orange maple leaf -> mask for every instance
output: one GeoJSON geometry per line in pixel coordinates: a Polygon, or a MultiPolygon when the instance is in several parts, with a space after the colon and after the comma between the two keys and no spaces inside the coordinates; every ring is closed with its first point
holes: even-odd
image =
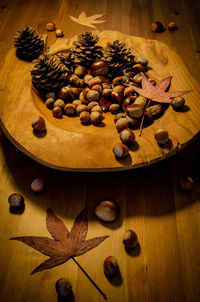
{"type": "Polygon", "coordinates": [[[92,24],[98,24],[106,22],[105,20],[95,20],[99,18],[100,18],[106,14],[97,14],[87,17],[86,18],[86,14],[83,10],[78,17],[79,18],[72,17],[74,16],[69,16],[72,21],[73,19],[73,21],[82,25],[94,28],[97,28],[92,24]]]}

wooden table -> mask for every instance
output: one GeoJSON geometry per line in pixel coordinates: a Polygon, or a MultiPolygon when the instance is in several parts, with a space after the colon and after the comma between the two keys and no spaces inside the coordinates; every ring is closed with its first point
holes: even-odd
{"type": "MultiPolygon", "coordinates": [[[[103,301],[101,295],[91,284],[72,260],[56,268],[31,276],[30,272],[47,257],[20,243],[8,240],[10,237],[28,235],[49,236],[45,224],[46,209],[50,207],[70,228],[75,217],[85,205],[89,205],[89,225],[88,238],[107,234],[111,236],[97,248],[81,256],[77,260],[108,296],[108,301],[157,301],[161,302],[176,301],[196,302],[200,300],[199,279],[200,275],[200,216],[200,141],[199,137],[177,155],[152,166],[131,171],[110,173],[70,173],[53,170],[40,165],[24,155],[13,146],[1,132],[0,165],[1,176],[0,181],[0,211],[1,215],[0,224],[1,243],[0,248],[0,267],[1,301],[11,302],[28,301],[56,301],[57,297],[54,286],[57,279],[67,277],[72,282],[74,296],[71,301],[103,301]],[[119,219],[113,223],[99,223],[93,213],[96,202],[105,198],[112,198],[119,202],[121,210],[119,219]],[[104,275],[102,267],[105,256],[114,255],[118,258],[120,266],[120,275],[111,282],[104,275]],[[125,252],[121,238],[125,230],[130,228],[136,230],[141,247],[130,253],[125,252]],[[22,193],[25,199],[25,211],[22,215],[13,214],[9,211],[8,196],[14,192],[22,193]],[[179,185],[180,179],[188,175],[195,179],[195,190],[187,193],[180,190],[179,185]],[[30,182],[37,177],[43,177],[46,183],[46,190],[37,195],[30,190],[30,182]]],[[[126,34],[158,39],[166,43],[179,53],[193,76],[200,80],[200,56],[199,33],[200,3],[187,0],[167,1],[157,0],[125,1],[80,1],[2,0],[0,6],[0,47],[1,51],[0,70],[4,63],[4,59],[13,42],[13,36],[18,29],[26,25],[36,27],[39,23],[54,20],[68,38],[91,29],[71,21],[67,15],[76,16],[84,10],[88,16],[104,12],[106,23],[97,24],[98,30],[108,29],[121,31],[126,34]],[[151,33],[150,26],[152,21],[159,20],[167,27],[168,22],[173,19],[177,21],[179,29],[174,32],[165,31],[161,34],[151,33]]]]}

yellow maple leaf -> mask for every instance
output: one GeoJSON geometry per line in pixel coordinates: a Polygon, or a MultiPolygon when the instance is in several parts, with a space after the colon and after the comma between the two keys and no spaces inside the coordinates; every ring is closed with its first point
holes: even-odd
{"type": "Polygon", "coordinates": [[[98,24],[106,22],[105,20],[95,20],[99,18],[100,18],[106,14],[97,14],[87,17],[85,12],[83,10],[78,17],[79,18],[72,17],[74,16],[69,16],[72,21],[73,19],[73,21],[82,25],[94,28],[97,28],[92,24],[98,24]]]}

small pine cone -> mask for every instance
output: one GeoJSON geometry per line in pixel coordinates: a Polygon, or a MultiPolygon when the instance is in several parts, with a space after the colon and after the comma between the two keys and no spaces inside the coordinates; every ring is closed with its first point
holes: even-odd
{"type": "Polygon", "coordinates": [[[14,45],[16,49],[16,54],[19,58],[27,61],[31,61],[39,56],[42,51],[44,47],[44,42],[41,38],[37,30],[30,27],[25,27],[27,28],[18,31],[16,36],[14,38],[14,45]]]}

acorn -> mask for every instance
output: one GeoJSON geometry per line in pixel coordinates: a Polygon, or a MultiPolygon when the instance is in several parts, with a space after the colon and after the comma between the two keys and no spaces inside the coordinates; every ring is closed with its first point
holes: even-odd
{"type": "Polygon", "coordinates": [[[45,186],[44,180],[41,178],[37,178],[33,180],[31,184],[31,190],[36,193],[39,193],[43,191],[45,186]]]}
{"type": "Polygon", "coordinates": [[[96,60],[96,62],[95,60],[91,66],[91,69],[92,73],[94,76],[99,75],[106,75],[108,73],[109,69],[108,62],[104,60],[96,60]]]}
{"type": "Polygon", "coordinates": [[[157,143],[163,145],[167,143],[169,139],[169,135],[167,131],[163,129],[160,129],[156,131],[154,135],[155,140],[156,138],[157,143]]]}
{"type": "Polygon", "coordinates": [[[113,153],[114,153],[116,157],[121,159],[125,157],[129,154],[129,150],[127,146],[125,144],[119,143],[117,144],[113,147],[113,153]]]}
{"type": "Polygon", "coordinates": [[[185,99],[182,97],[175,97],[177,98],[173,98],[171,102],[171,107],[172,105],[173,109],[178,110],[182,108],[183,108],[183,107],[185,103],[185,99]]]}
{"type": "Polygon", "coordinates": [[[119,265],[116,257],[112,256],[108,256],[104,261],[103,267],[105,274],[109,275],[113,275],[114,274],[118,271],[119,271],[119,265]]]}
{"type": "Polygon", "coordinates": [[[120,140],[121,140],[123,144],[127,145],[132,144],[135,142],[135,135],[132,131],[128,129],[125,129],[121,131],[120,136],[120,140]]]}
{"type": "Polygon", "coordinates": [[[40,116],[36,116],[38,117],[34,117],[32,121],[32,127],[34,131],[38,132],[42,132],[46,130],[46,124],[44,118],[40,116]]]}
{"type": "Polygon", "coordinates": [[[97,204],[95,208],[95,212],[94,212],[97,217],[102,220],[106,222],[111,222],[116,220],[119,214],[119,207],[118,205],[115,201],[111,200],[103,200],[97,204]]]}
{"type": "Polygon", "coordinates": [[[72,286],[71,284],[67,278],[61,278],[57,280],[55,285],[56,291],[58,295],[58,296],[62,297],[66,297],[70,294],[72,290],[72,286]]]}
{"type": "Polygon", "coordinates": [[[17,193],[13,193],[9,196],[8,201],[10,205],[10,207],[15,208],[21,207],[24,206],[24,198],[21,194],[17,193]]]}
{"type": "Polygon", "coordinates": [[[123,242],[126,248],[131,248],[131,249],[135,248],[138,244],[138,240],[137,235],[133,230],[128,230],[124,233],[123,238],[123,242]]]}
{"type": "Polygon", "coordinates": [[[195,184],[193,179],[189,176],[187,176],[187,177],[181,180],[180,185],[182,189],[182,190],[186,191],[190,191],[193,190],[195,184]]]}
{"type": "Polygon", "coordinates": [[[164,29],[162,23],[158,21],[155,21],[157,22],[153,22],[151,25],[151,28],[153,32],[155,32],[160,33],[164,31],[164,29]]]}

